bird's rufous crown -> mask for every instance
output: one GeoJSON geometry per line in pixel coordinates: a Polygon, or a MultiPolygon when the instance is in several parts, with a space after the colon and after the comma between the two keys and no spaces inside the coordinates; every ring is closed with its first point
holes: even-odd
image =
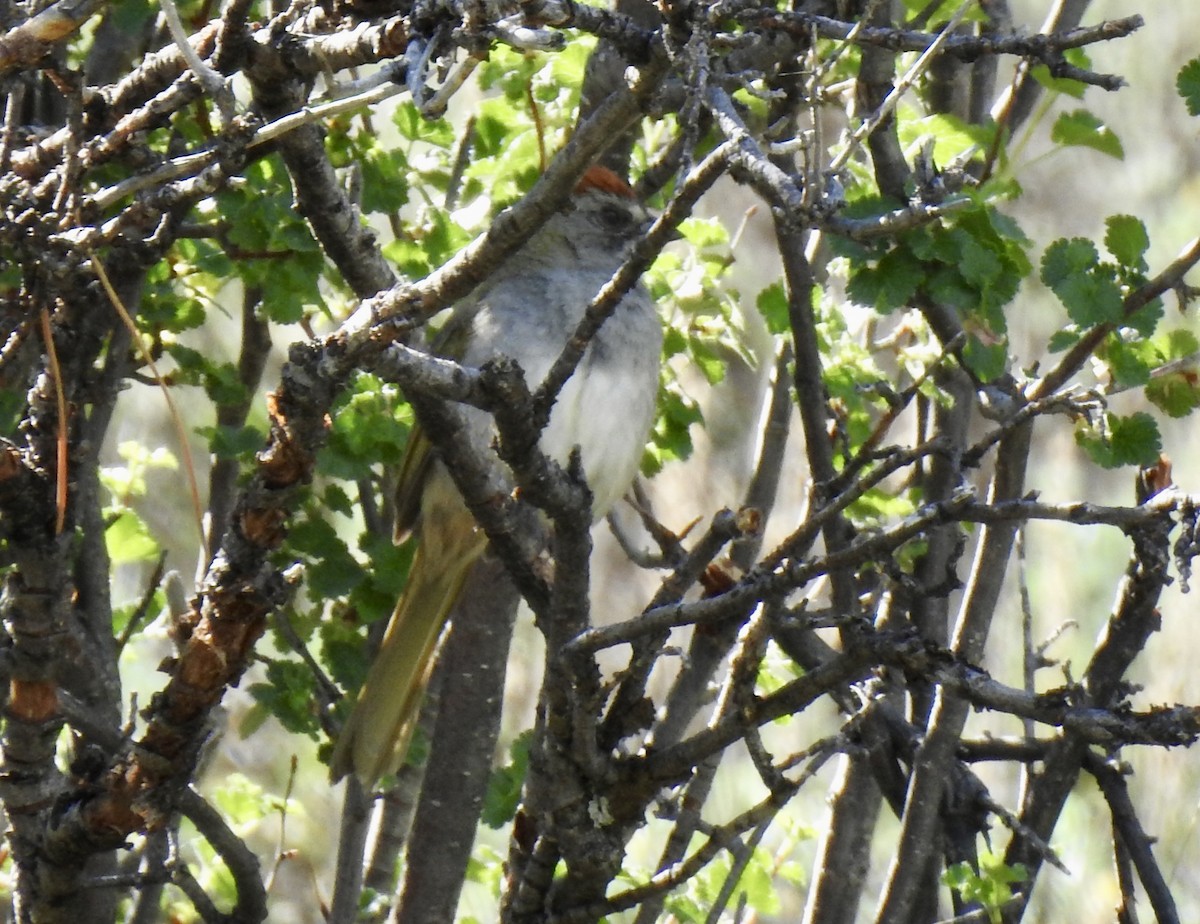
{"type": "Polygon", "coordinates": [[[591,191],[607,192],[624,198],[635,199],[635,194],[630,185],[612,170],[606,167],[598,165],[590,166],[580,179],[574,191],[578,195],[591,191]]]}

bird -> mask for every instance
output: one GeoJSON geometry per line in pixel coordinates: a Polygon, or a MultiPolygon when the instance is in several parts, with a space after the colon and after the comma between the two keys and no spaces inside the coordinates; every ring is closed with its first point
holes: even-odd
{"type": "MultiPolygon", "coordinates": [[[[472,564],[483,554],[487,543],[420,425],[413,430],[401,464],[396,495],[396,539],[402,542],[415,532],[417,543],[408,578],[362,688],[333,748],[329,766],[335,781],[353,772],[368,790],[403,765],[413,735],[440,638],[472,564]]],[[[608,168],[594,164],[583,175],[566,205],[453,311],[439,336],[435,351],[473,368],[503,356],[517,362],[531,386],[541,382],[573,334],[589,303],[618,270],[652,219],[627,182],[608,168]]],[[[563,384],[539,443],[546,456],[565,465],[576,446],[592,497],[593,518],[602,518],[628,489],[637,472],[654,419],[663,336],[655,302],[640,283],[628,291],[588,345],[572,376],[563,384]]],[[[496,433],[490,413],[471,407],[463,407],[468,439],[498,466],[504,466],[491,449],[496,433]]]]}

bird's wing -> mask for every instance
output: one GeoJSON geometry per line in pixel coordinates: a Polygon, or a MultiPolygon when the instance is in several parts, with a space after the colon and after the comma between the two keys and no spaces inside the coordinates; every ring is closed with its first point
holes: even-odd
{"type": "Polygon", "coordinates": [[[395,494],[395,542],[400,543],[407,539],[414,529],[420,514],[422,496],[435,456],[432,445],[419,424],[415,424],[411,432],[400,467],[395,494]]]}
{"type": "MultiPolygon", "coordinates": [[[[437,454],[419,423],[414,425],[400,465],[395,495],[395,541],[399,543],[407,539],[415,528],[420,512],[422,495],[437,454]]],[[[479,299],[473,298],[457,307],[434,338],[431,351],[436,355],[453,359],[462,359],[472,322],[479,309],[479,299]]]]}

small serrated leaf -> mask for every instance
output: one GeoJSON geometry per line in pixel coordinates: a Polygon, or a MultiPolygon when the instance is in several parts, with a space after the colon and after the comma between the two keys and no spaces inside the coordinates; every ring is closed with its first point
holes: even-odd
{"type": "Polygon", "coordinates": [[[783,286],[777,282],[771,284],[760,292],[756,300],[756,305],[764,320],[770,333],[777,335],[786,333],[790,327],[788,298],[783,286]]]}
{"type": "Polygon", "coordinates": [[[1000,259],[994,251],[972,238],[968,238],[961,245],[961,258],[958,265],[959,271],[966,281],[982,288],[992,283],[999,278],[1004,269],[1000,259]]]}
{"type": "Polygon", "coordinates": [[[1178,73],[1176,81],[1176,87],[1179,94],[1185,103],[1189,114],[1193,116],[1200,115],[1200,56],[1193,59],[1183,66],[1178,73]]]}
{"type": "Polygon", "coordinates": [[[317,599],[332,599],[344,596],[367,578],[363,568],[342,545],[332,545],[325,555],[313,561],[307,571],[307,581],[310,594],[317,599]]]}
{"type": "Polygon", "coordinates": [[[354,504],[344,488],[340,484],[334,483],[327,486],[322,493],[322,502],[332,510],[348,517],[354,516],[354,504]]]}
{"type": "Polygon", "coordinates": [[[489,780],[481,816],[483,823],[494,829],[499,829],[512,820],[518,807],[529,761],[529,751],[533,732],[527,731],[517,737],[510,747],[511,762],[493,772],[489,780]]]}
{"type": "Polygon", "coordinates": [[[728,232],[720,221],[716,219],[689,218],[680,223],[677,230],[681,237],[697,248],[713,247],[727,245],[729,241],[728,232]]]}
{"type": "Polygon", "coordinates": [[[1087,110],[1080,109],[1060,115],[1051,131],[1051,140],[1060,145],[1088,147],[1120,160],[1124,159],[1123,146],[1119,139],[1103,121],[1087,110]]]}
{"type": "Polygon", "coordinates": [[[1058,92],[1076,99],[1082,99],[1088,86],[1082,82],[1068,78],[1059,78],[1052,75],[1049,68],[1043,63],[1030,68],[1030,75],[1043,87],[1052,92],[1058,92]]]}
{"type": "Polygon", "coordinates": [[[1047,348],[1052,353],[1062,352],[1072,346],[1079,340],[1080,334],[1072,325],[1055,331],[1051,336],[1047,348]]]}
{"type": "Polygon", "coordinates": [[[1069,317],[1076,324],[1082,326],[1116,322],[1122,319],[1124,306],[1120,291],[1114,279],[1110,278],[1099,265],[1098,253],[1092,241],[1081,238],[1055,240],[1046,251],[1042,259],[1041,279],[1058,297],[1067,309],[1069,317]]]}
{"type": "Polygon", "coordinates": [[[453,129],[445,119],[426,119],[415,104],[409,101],[397,106],[393,112],[393,123],[403,136],[409,140],[426,142],[438,147],[449,148],[455,141],[453,129]]]}
{"type": "Polygon", "coordinates": [[[1157,407],[1172,418],[1181,418],[1187,416],[1200,406],[1200,378],[1195,371],[1187,370],[1156,378],[1146,386],[1145,393],[1148,399],[1157,407]]]}
{"type": "Polygon", "coordinates": [[[1106,220],[1105,246],[1115,259],[1124,266],[1143,271],[1147,268],[1144,256],[1149,247],[1149,239],[1145,225],[1138,217],[1127,215],[1113,215],[1106,220]]]}
{"type": "Polygon", "coordinates": [[[245,458],[263,446],[266,440],[265,434],[255,426],[248,425],[240,427],[232,427],[218,426],[197,428],[195,432],[208,440],[210,452],[218,459],[230,459],[245,458]]]}
{"type": "Polygon", "coordinates": [[[1094,426],[1081,424],[1076,431],[1076,440],[1094,462],[1104,468],[1115,468],[1127,465],[1151,465],[1157,460],[1162,448],[1161,437],[1156,420],[1145,412],[1138,412],[1125,417],[1109,413],[1105,417],[1103,430],[1094,426]]]}
{"type": "Polygon", "coordinates": [[[127,509],[119,513],[110,523],[105,531],[106,548],[112,564],[122,564],[155,559],[159,554],[160,548],[143,519],[134,511],[127,509]]]}
{"type": "Polygon", "coordinates": [[[1042,258],[1041,278],[1044,284],[1052,289],[1060,282],[1075,275],[1089,270],[1098,263],[1098,253],[1093,243],[1085,238],[1057,239],[1047,249],[1042,258]]]}
{"type": "Polygon", "coordinates": [[[1070,278],[1053,289],[1065,305],[1071,321],[1081,326],[1119,322],[1123,313],[1123,302],[1120,291],[1114,281],[1095,274],[1089,274],[1070,278]]]}
{"type": "Polygon", "coordinates": [[[1153,335],[1164,314],[1163,302],[1161,298],[1155,298],[1141,308],[1122,318],[1122,326],[1130,328],[1142,337],[1148,337],[1153,335]]]}
{"type": "Polygon", "coordinates": [[[920,264],[907,252],[897,249],[885,254],[873,268],[863,268],[853,275],[848,283],[847,292],[855,302],[885,313],[907,306],[924,278],[924,272],[920,264]]]}
{"type": "Polygon", "coordinates": [[[1149,381],[1151,371],[1158,361],[1158,353],[1152,344],[1143,340],[1126,341],[1113,334],[1101,354],[1115,381],[1126,386],[1144,385],[1149,381]]]}
{"type": "Polygon", "coordinates": [[[1185,329],[1176,329],[1169,332],[1163,337],[1155,339],[1155,343],[1163,353],[1165,360],[1170,361],[1179,359],[1196,354],[1200,349],[1200,340],[1192,331],[1185,329]]]}
{"type": "Polygon", "coordinates": [[[964,347],[964,359],[973,372],[983,381],[992,381],[1005,372],[1008,356],[1008,352],[1005,343],[984,344],[977,336],[969,336],[964,347]]]}
{"type": "Polygon", "coordinates": [[[286,660],[271,660],[267,666],[267,682],[254,684],[248,689],[254,699],[279,720],[287,730],[316,738],[318,728],[314,707],[314,692],[315,680],[308,666],[298,661],[286,660]]]}

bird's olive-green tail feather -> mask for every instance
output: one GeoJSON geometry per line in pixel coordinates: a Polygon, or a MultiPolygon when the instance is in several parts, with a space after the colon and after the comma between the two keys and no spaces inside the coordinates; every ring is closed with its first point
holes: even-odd
{"type": "Polygon", "coordinates": [[[387,773],[394,773],[402,764],[413,735],[438,640],[468,570],[477,555],[466,554],[428,563],[422,543],[414,558],[408,584],[394,612],[379,651],[335,747],[330,766],[334,781],[352,772],[369,788],[387,773]]]}

